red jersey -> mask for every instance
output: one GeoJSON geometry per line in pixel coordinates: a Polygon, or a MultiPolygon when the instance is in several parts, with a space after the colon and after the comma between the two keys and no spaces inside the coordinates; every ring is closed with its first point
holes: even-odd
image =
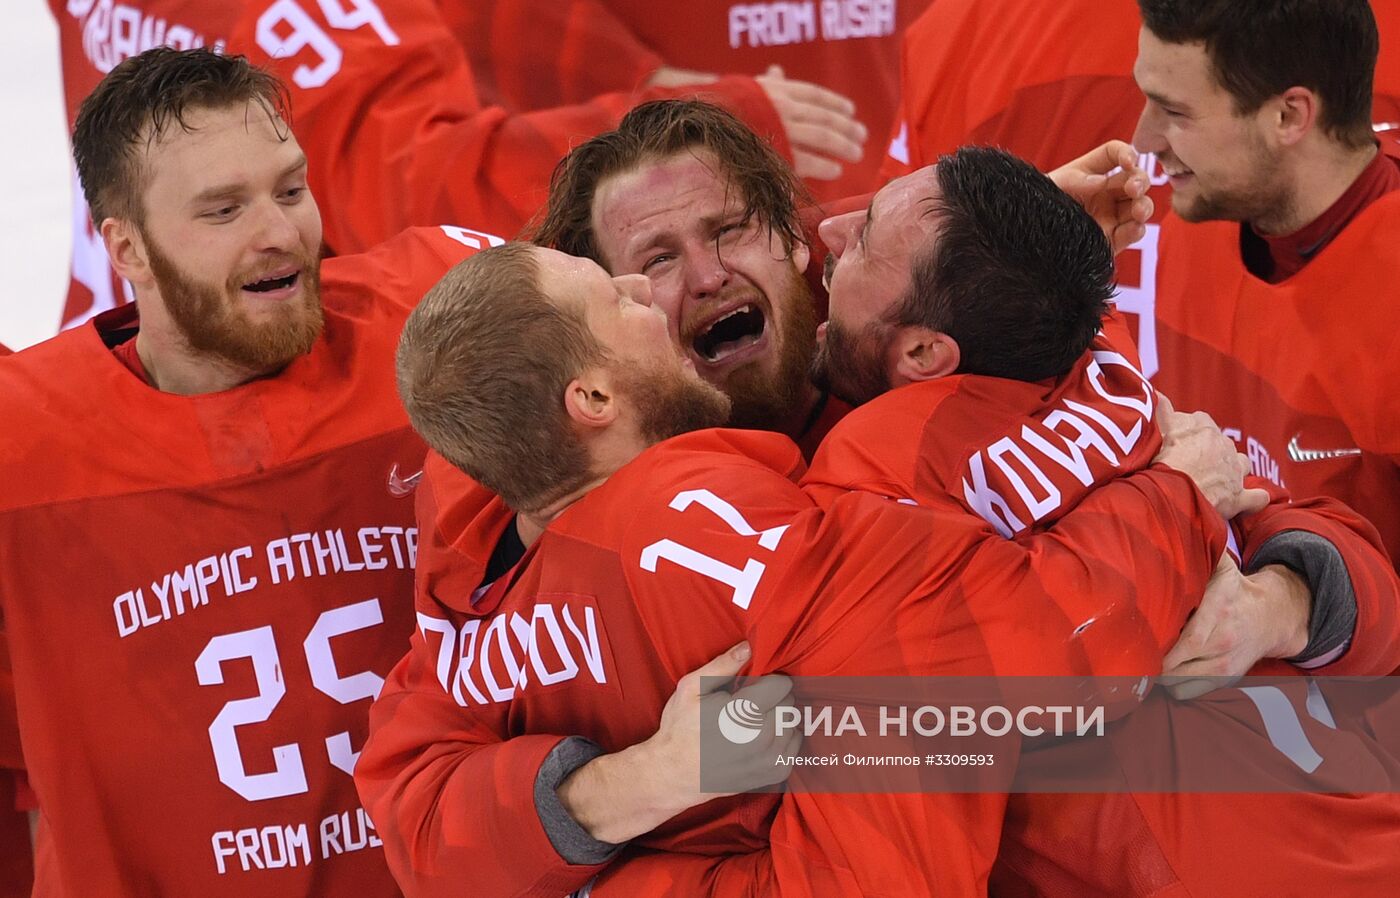
{"type": "MultiPolygon", "coordinates": [[[[575,143],[611,127],[639,100],[686,93],[682,91],[612,94],[583,104],[518,116],[480,104],[462,48],[444,25],[433,0],[398,0],[390,5],[371,0],[211,0],[49,0],[59,28],[70,127],[81,102],[116,63],[153,46],[210,47],[242,54],[282,76],[291,93],[295,130],[310,159],[309,182],[325,213],[325,244],[332,253],[360,252],[409,226],[467,219],[500,234],[515,234],[543,202],[553,166],[575,143]]],[[[74,324],[124,301],[121,285],[113,281],[100,237],[93,229],[75,177],[74,281],[63,321],[74,324]]],[[[770,102],[752,78],[734,78],[703,87],[702,94],[729,106],[786,153],[786,136],[770,102]]]]}
{"type": "Polygon", "coordinates": [[[1156,305],[1155,349],[1162,362],[1154,383],[1183,408],[1203,408],[1241,445],[1257,474],[1300,496],[1331,495],[1348,503],[1376,524],[1393,559],[1400,550],[1400,402],[1390,384],[1400,370],[1400,353],[1389,335],[1400,325],[1394,304],[1382,299],[1392,294],[1400,269],[1394,247],[1400,228],[1400,192],[1391,192],[1364,209],[1300,271],[1279,284],[1268,284],[1246,271],[1239,254],[1239,224],[1226,222],[1187,224],[1171,216],[1163,227],[1156,305]]]}
{"type": "MultiPolygon", "coordinates": [[[[1023,538],[1069,509],[1096,500],[1115,476],[1148,464],[1162,441],[1152,421],[1153,391],[1132,359],[1114,350],[1123,341],[1121,323],[1112,321],[1066,378],[1039,384],[989,378],[953,377],[900,388],[856,410],[835,429],[814,461],[807,481],[820,499],[847,485],[928,504],[953,499],[991,522],[1001,534],[1023,538]]],[[[1328,795],[1233,796],[1169,794],[1128,795],[1013,795],[994,884],[995,894],[1055,896],[1190,896],[1286,894],[1299,878],[1314,883],[1306,892],[1327,889],[1330,876],[1350,876],[1358,884],[1379,870],[1394,876],[1395,862],[1374,857],[1389,821],[1400,820],[1400,803],[1390,794],[1340,798],[1328,795]],[[1282,878],[1279,889],[1260,888],[1259,865],[1221,865],[1220,846],[1242,851],[1254,844],[1268,846],[1270,874],[1282,878]],[[1338,832],[1358,835],[1346,872],[1316,855],[1338,832]]],[[[1327,669],[1332,673],[1388,673],[1400,660],[1400,620],[1397,616],[1397,585],[1372,528],[1337,502],[1291,502],[1281,495],[1270,509],[1249,518],[1244,547],[1245,562],[1269,537],[1291,529],[1319,533],[1335,545],[1353,576],[1359,614],[1356,638],[1346,655],[1327,669]]],[[[1140,593],[1136,609],[1164,653],[1174,642],[1185,617],[1181,606],[1155,608],[1151,591],[1140,593]]],[[[1110,657],[1120,628],[1143,624],[1117,614],[1098,619],[1079,636],[1092,655],[1110,657]]],[[[1170,542],[1148,535],[1143,538],[1162,553],[1157,567],[1142,565],[1124,576],[1141,585],[1177,565],[1170,542]]],[[[1142,668],[1142,656],[1121,657],[1112,674],[1158,674],[1161,654],[1142,668]]],[[[1135,522],[1134,513],[1124,507],[1101,519],[1105,534],[1135,522]]],[[[1332,746],[1334,756],[1352,759],[1361,748],[1344,740],[1332,746]]],[[[1262,662],[1253,673],[1287,674],[1292,670],[1281,662],[1262,662]]],[[[1288,697],[1300,709],[1308,705],[1305,685],[1288,697]]],[[[1318,745],[1337,740],[1332,730],[1319,724],[1318,745]]],[[[1338,887],[1336,894],[1379,894],[1338,887]]],[[[1222,694],[1210,702],[1233,702],[1239,696],[1222,694]]]]}
{"type": "Polygon", "coordinates": [[[501,102],[518,109],[535,109],[581,100],[599,93],[633,89],[663,64],[692,70],[756,75],[778,63],[788,77],[817,83],[851,98],[870,135],[863,161],[847,167],[837,181],[809,183],[820,200],[834,199],[877,189],[883,136],[890,131],[898,96],[899,35],[930,5],[930,0],[805,0],[751,4],[705,0],[668,6],[663,16],[646,0],[567,0],[545,4],[513,0],[437,0],[454,33],[463,41],[478,77],[501,102]]]}
{"type": "Polygon", "coordinates": [[[128,306],[7,359],[0,369],[0,451],[27,475],[9,479],[0,495],[0,537],[8,547],[0,583],[28,774],[48,829],[36,895],[247,895],[398,894],[350,778],[366,728],[368,706],[412,631],[411,584],[416,541],[408,483],[424,455],[395,395],[393,357],[399,329],[410,308],[447,268],[473,251],[461,229],[413,230],[370,253],[329,260],[322,267],[325,330],[313,349],[279,374],[210,395],[180,396],[156,391],[120,362],[108,345],[135,333],[137,306],[128,306]]]}
{"type": "MultiPolygon", "coordinates": [[[[1173,792],[1122,794],[1046,794],[1013,796],[1008,809],[1000,854],[992,878],[993,894],[1010,898],[1201,898],[1323,894],[1379,898],[1393,895],[1400,878],[1400,859],[1392,849],[1400,824],[1400,796],[1393,791],[1358,794],[1286,791],[1305,771],[1313,787],[1331,781],[1338,793],[1359,782],[1393,783],[1398,768],[1394,744],[1334,723],[1323,680],[1221,689],[1193,702],[1179,703],[1155,695],[1160,715],[1128,744],[1179,745],[1176,758],[1200,760],[1200,750],[1186,741],[1201,734],[1191,718],[1208,718],[1216,750],[1208,774],[1217,782],[1249,783],[1262,791],[1249,794],[1173,792]],[[1243,772],[1233,780],[1215,775],[1221,769],[1243,772]]],[[[1172,773],[1137,769],[1135,776],[1165,782],[1172,773]]],[[[1136,713],[1114,726],[1136,726],[1136,713]]],[[[1173,773],[1190,776],[1189,760],[1173,773]]],[[[1135,767],[1133,757],[1119,759],[1126,769],[1135,767]]]]}
{"type": "MultiPolygon", "coordinates": [[[[556,854],[534,811],[533,787],[541,763],[564,735],[582,732],[614,751],[649,737],[678,678],[744,637],[754,646],[754,669],[813,674],[1023,674],[1029,658],[1060,672],[1088,672],[1069,633],[1082,622],[1066,618],[1048,583],[1070,583],[1069,569],[1090,569],[1073,587],[1114,603],[1130,601],[1119,571],[1083,563],[1100,513],[1090,508],[1087,529],[1067,518],[1064,531],[1033,550],[997,537],[988,525],[963,511],[912,508],[865,493],[853,493],[818,511],[792,481],[802,468],[795,446],[775,434],[709,430],[650,448],[557,518],[514,573],[486,591],[476,590],[489,550],[510,519],[500,503],[458,477],[441,497],[423,491],[419,511],[437,522],[418,579],[419,633],[372,713],[372,736],[356,774],[361,790],[382,827],[390,862],[413,895],[457,890],[466,872],[489,894],[553,894],[583,885],[599,868],[571,866],[556,854]]],[[[791,845],[760,871],[791,893],[823,894],[858,883],[863,889],[911,876],[957,894],[985,885],[1005,798],[990,796],[801,796],[786,805],[773,845],[791,845]],[[850,841],[871,819],[919,819],[921,832],[890,831],[878,863],[859,860],[870,840],[850,841]],[[936,852],[896,850],[914,843],[940,846],[936,852]],[[908,818],[888,810],[889,803],[911,810],[908,818]]],[[[773,796],[752,796],[694,809],[638,841],[643,846],[708,855],[746,850],[764,843],[773,796]]],[[[1223,546],[1223,524],[1201,528],[1202,510],[1142,495],[1177,523],[1169,541],[1201,546],[1162,598],[1198,593],[1223,546]]],[[[1093,547],[1109,556],[1130,555],[1142,535],[1124,530],[1093,547]]],[[[1154,656],[1157,643],[1124,630],[1120,653],[1154,656]]],[[[597,886],[635,895],[656,884],[629,880],[625,870],[597,886]]],[[[1109,487],[1085,503],[1120,501],[1109,487]]]]}

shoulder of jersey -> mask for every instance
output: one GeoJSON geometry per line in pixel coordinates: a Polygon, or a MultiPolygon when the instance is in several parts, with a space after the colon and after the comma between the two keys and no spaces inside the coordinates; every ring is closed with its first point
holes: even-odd
{"type": "Polygon", "coordinates": [[[824,442],[859,442],[873,447],[889,441],[893,434],[907,434],[910,427],[921,428],[928,418],[963,387],[966,379],[966,375],[953,375],[934,380],[905,385],[889,391],[854,409],[836,423],[824,442]]]}
{"type": "Polygon", "coordinates": [[[401,318],[405,309],[411,309],[434,284],[453,266],[486,248],[504,243],[503,239],[492,234],[445,224],[439,227],[417,227],[408,229],[362,253],[329,258],[322,263],[323,298],[328,310],[353,315],[385,310],[381,301],[388,299],[401,318]]]}
{"type": "Polygon", "coordinates": [[[675,437],[653,447],[637,459],[645,470],[682,473],[697,466],[708,466],[715,470],[730,468],[741,470],[766,470],[791,480],[802,474],[805,464],[798,446],[786,435],[767,431],[716,428],[691,432],[675,437]]]}

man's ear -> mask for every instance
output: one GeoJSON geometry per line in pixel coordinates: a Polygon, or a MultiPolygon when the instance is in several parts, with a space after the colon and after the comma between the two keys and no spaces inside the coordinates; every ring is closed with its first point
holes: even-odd
{"type": "Polygon", "coordinates": [[[804,241],[798,240],[794,242],[792,254],[792,260],[796,269],[799,274],[805,272],[810,260],[810,247],[804,241]]]}
{"type": "Polygon", "coordinates": [[[107,218],[102,221],[99,230],[114,271],[133,285],[145,285],[153,280],[146,243],[133,223],[124,219],[107,218]]]}
{"type": "Polygon", "coordinates": [[[1315,128],[1320,111],[1318,97],[1313,91],[1303,87],[1292,87],[1266,103],[1270,110],[1269,124],[1274,132],[1273,137],[1281,146],[1294,146],[1315,128]]]}
{"type": "Polygon", "coordinates": [[[888,361],[893,374],[891,381],[893,386],[936,379],[955,373],[960,365],[960,350],[955,340],[945,333],[920,326],[905,326],[898,329],[890,348],[891,357],[888,361]]]}
{"type": "Polygon", "coordinates": [[[572,421],[583,428],[600,429],[610,426],[617,418],[620,412],[610,376],[605,369],[594,367],[587,369],[566,386],[563,397],[567,413],[572,421]]]}

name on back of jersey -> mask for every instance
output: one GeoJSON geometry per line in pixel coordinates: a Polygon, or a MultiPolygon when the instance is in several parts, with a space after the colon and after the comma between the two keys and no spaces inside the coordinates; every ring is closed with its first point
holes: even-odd
{"type": "Polygon", "coordinates": [[[581,679],[599,686],[608,683],[600,611],[592,597],[554,594],[537,596],[531,608],[505,610],[491,617],[466,619],[460,626],[446,619],[419,612],[418,623],[421,635],[436,658],[436,674],[440,685],[460,707],[511,702],[518,693],[534,686],[545,687],[581,679]]]}
{"type": "MultiPolygon", "coordinates": [[[[138,6],[109,0],[69,0],[66,11],[81,23],[83,52],[98,71],[105,75],[123,61],[152,48],[164,46],[185,50],[206,46],[206,37],[193,28],[147,12],[138,6]]],[[[224,40],[214,41],[215,52],[223,52],[224,40]]]]}
{"type": "Polygon", "coordinates": [[[1082,374],[1088,389],[1075,392],[1083,402],[1065,396],[1027,424],[970,454],[964,466],[960,489],[967,507],[992,525],[1002,536],[1011,536],[1055,514],[1082,496],[1086,490],[1119,470],[1132,470],[1134,453],[1154,431],[1153,414],[1156,396],[1146,378],[1127,358],[1113,351],[1096,351],[1082,374]]]}

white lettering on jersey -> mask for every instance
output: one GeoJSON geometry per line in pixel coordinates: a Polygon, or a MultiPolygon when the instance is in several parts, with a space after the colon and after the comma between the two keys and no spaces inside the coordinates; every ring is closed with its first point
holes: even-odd
{"type": "Polygon", "coordinates": [[[269,825],[258,828],[245,828],[237,830],[225,830],[214,833],[211,840],[218,872],[222,875],[228,871],[228,858],[235,858],[243,871],[284,868],[309,865],[311,861],[311,847],[306,823],[295,825],[269,825]]]}
{"type": "Polygon", "coordinates": [[[493,234],[451,225],[443,225],[439,227],[447,237],[467,247],[479,250],[488,247],[502,246],[506,241],[502,238],[493,234]]]}
{"type": "Polygon", "coordinates": [[[909,132],[909,127],[907,121],[901,121],[897,135],[892,139],[888,149],[888,155],[898,162],[904,165],[910,165],[909,132]]]}
{"type": "Polygon", "coordinates": [[[825,40],[830,41],[872,37],[881,37],[893,34],[895,29],[895,0],[821,0],[822,35],[825,40]]]}
{"type": "Polygon", "coordinates": [[[814,2],[781,2],[732,5],[729,11],[729,40],[731,48],[787,45],[815,41],[817,30],[814,2]]]}
{"type": "Polygon", "coordinates": [[[1288,488],[1281,473],[1280,464],[1260,441],[1251,436],[1247,437],[1239,427],[1223,426],[1219,427],[1224,435],[1241,446],[1241,450],[1249,460],[1251,469],[1250,473],[1268,480],[1281,488],[1288,488]]]}
{"type": "MultiPolygon", "coordinates": [[[[734,590],[731,602],[747,611],[766,568],[764,563],[755,558],[747,558],[744,567],[740,569],[669,539],[662,539],[642,549],[638,565],[648,572],[655,573],[660,560],[665,560],[724,584],[734,590]]],[[[758,533],[734,506],[706,489],[681,491],[669,503],[669,508],[683,512],[693,504],[701,506],[720,519],[737,534],[745,537],[756,536],[758,546],[770,552],[776,549],[789,525],[781,525],[758,533]]]]}
{"type": "MultiPolygon", "coordinates": [[[[292,58],[304,50],[310,50],[317,58],[316,63],[304,62],[293,71],[292,79],[299,88],[308,89],[322,87],[341,70],[344,53],[334,39],[296,0],[275,0],[258,18],[256,32],[257,45],[272,58],[292,58]]],[[[327,24],[335,30],[350,31],[368,25],[386,46],[397,46],[400,42],[398,35],[388,24],[382,12],[373,0],[316,0],[327,24]]]]}
{"type": "Polygon", "coordinates": [[[993,526],[1001,535],[1009,537],[1052,514],[1063,505],[1062,490],[1056,484],[1055,471],[1066,473],[1086,487],[1094,482],[1093,465],[1117,470],[1131,454],[1151,425],[1155,396],[1145,376],[1123,356],[1111,351],[1095,351],[1084,373],[1089,387],[1109,404],[1107,411],[1066,398],[1034,426],[1025,423],[1018,433],[1003,437],[972,454],[967,461],[968,474],[962,480],[964,498],[969,508],[993,526]],[[1119,384],[1118,390],[1141,391],[1141,395],[1109,391],[1109,381],[1119,384]],[[1091,460],[1090,451],[1102,461],[1091,460]],[[1104,369],[1113,369],[1113,379],[1104,369]]]}
{"type": "Polygon", "coordinates": [[[221,830],[212,834],[211,843],[217,870],[222,876],[235,869],[247,872],[258,870],[271,870],[310,865],[313,861],[313,844],[317,850],[315,860],[324,860],[343,854],[382,846],[372,821],[361,806],[324,817],[319,823],[276,824],[221,830]],[[314,844],[309,833],[313,826],[320,836],[314,844]]]}
{"type": "MultiPolygon", "coordinates": [[[[206,46],[206,38],[187,25],[170,23],[165,19],[148,14],[136,6],[111,0],[69,0],[66,11],[81,23],[84,54],[99,72],[106,74],[122,61],[155,47],[166,46],[183,50],[206,46]]],[[[222,52],[225,41],[219,40],[214,45],[216,52],[222,52]]]]}
{"type": "Polygon", "coordinates": [[[348,543],[344,529],[300,533],[270,541],[259,554],[249,545],[201,558],[119,595],[112,603],[118,634],[122,639],[161,622],[173,620],[209,603],[214,598],[228,598],[250,591],[266,578],[274,586],[299,578],[384,569],[411,570],[416,566],[417,529],[409,526],[362,527],[352,532],[348,543]]]}
{"type": "Polygon", "coordinates": [[[1151,379],[1159,369],[1158,348],[1156,334],[1155,302],[1157,281],[1158,249],[1161,227],[1156,224],[1147,224],[1145,236],[1123,252],[1139,254],[1139,282],[1137,287],[1120,283],[1113,301],[1119,311],[1133,314],[1138,317],[1137,344],[1144,374],[1151,379]]]}
{"type": "MultiPolygon", "coordinates": [[[[295,743],[272,747],[273,770],[250,775],[238,742],[237,728],[268,721],[286,694],[287,688],[273,627],[268,626],[216,636],[209,641],[194,663],[200,686],[216,686],[224,684],[223,663],[247,658],[253,666],[257,695],[227,701],[208,728],[220,782],[250,802],[305,793],[308,787],[301,747],[295,743]]],[[[331,638],[382,624],[383,618],[378,598],[322,612],[302,645],[315,689],[343,704],[377,698],[384,680],[370,670],[343,677],[337,669],[330,642],[331,638]]],[[[324,739],[330,763],[350,776],[360,753],[351,748],[349,732],[339,732],[324,739]]],[[[266,767],[265,760],[254,766],[266,767]]]]}
{"type": "Polygon", "coordinates": [[[449,621],[418,612],[418,626],[426,644],[434,633],[438,638],[436,674],[441,687],[462,707],[507,702],[533,683],[548,686],[574,680],[584,673],[599,686],[608,683],[595,608],[577,597],[565,596],[539,600],[529,612],[507,611],[488,619],[477,618],[466,621],[459,630],[449,621]]]}
{"type": "Polygon", "coordinates": [[[859,38],[888,36],[894,34],[897,8],[896,0],[808,0],[803,2],[781,0],[777,2],[737,4],[728,9],[728,35],[730,48],[778,46],[812,42],[820,38],[826,42],[859,38]]]}

